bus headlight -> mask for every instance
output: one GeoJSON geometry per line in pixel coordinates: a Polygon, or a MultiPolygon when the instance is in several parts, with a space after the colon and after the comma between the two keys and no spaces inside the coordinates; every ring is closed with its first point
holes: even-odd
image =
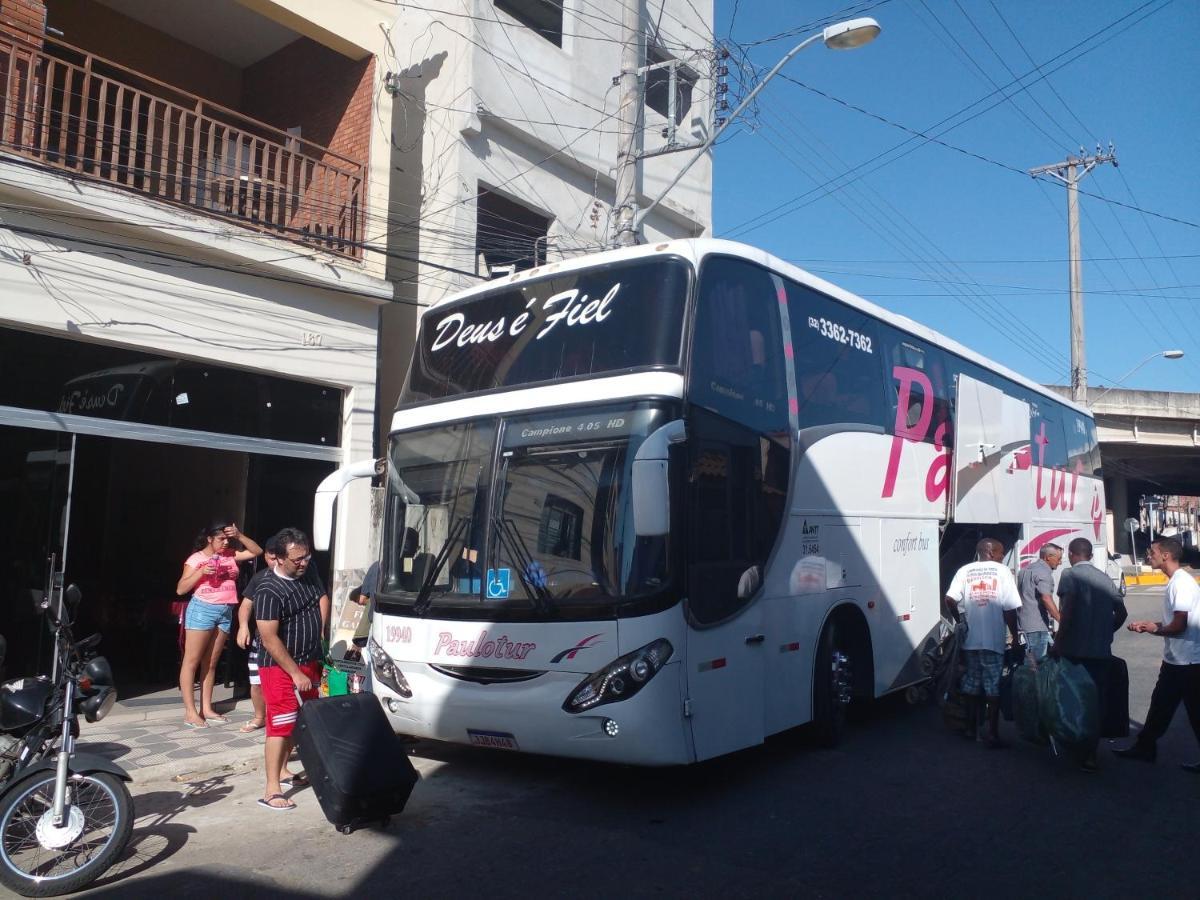
{"type": "Polygon", "coordinates": [[[388,654],[373,638],[369,639],[367,649],[374,677],[381,683],[405,699],[412,698],[412,692],[405,677],[388,654]]]}
{"type": "Polygon", "coordinates": [[[633,696],[663,667],[673,654],[673,646],[665,639],[658,639],[647,645],[615,660],[604,668],[590,675],[574,689],[564,702],[562,709],[569,713],[580,713],[605,704],[626,700],[633,696]]]}

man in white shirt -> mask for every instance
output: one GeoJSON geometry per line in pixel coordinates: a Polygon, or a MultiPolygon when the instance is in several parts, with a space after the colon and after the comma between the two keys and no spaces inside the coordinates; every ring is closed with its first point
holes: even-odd
{"type": "Polygon", "coordinates": [[[997,539],[985,538],[977,543],[975,561],[960,568],[953,578],[944,600],[951,617],[965,616],[968,632],[963,645],[967,668],[960,687],[968,702],[968,737],[975,736],[981,696],[989,727],[985,740],[993,747],[1004,746],[999,739],[999,685],[1005,647],[1005,624],[1011,633],[1014,647],[1018,642],[1018,621],[1016,612],[1021,606],[1021,600],[1011,571],[1003,565],[1004,547],[997,539]]]}
{"type": "MultiPolygon", "coordinates": [[[[1153,762],[1156,757],[1156,743],[1166,732],[1181,701],[1184,705],[1193,731],[1200,743],[1200,588],[1192,575],[1181,566],[1182,546],[1176,538],[1160,538],[1152,543],[1149,555],[1150,564],[1168,576],[1169,580],[1165,590],[1162,622],[1134,621],[1127,626],[1130,631],[1161,636],[1165,639],[1162,664],[1144,724],[1133,745],[1113,752],[1122,758],[1153,762]]],[[[1182,765],[1188,771],[1200,774],[1200,762],[1182,765]]]]}

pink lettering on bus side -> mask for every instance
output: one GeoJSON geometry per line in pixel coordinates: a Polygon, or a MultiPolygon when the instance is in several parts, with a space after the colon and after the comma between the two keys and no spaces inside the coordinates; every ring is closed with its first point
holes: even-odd
{"type": "Polygon", "coordinates": [[[893,370],[893,375],[899,383],[894,435],[891,448],[881,498],[893,497],[904,441],[919,443],[925,438],[932,420],[933,410],[931,400],[933,392],[929,378],[919,370],[896,365],[893,370]],[[908,413],[912,399],[912,387],[914,383],[920,386],[922,393],[920,410],[917,421],[911,427],[908,423],[908,413]]]}

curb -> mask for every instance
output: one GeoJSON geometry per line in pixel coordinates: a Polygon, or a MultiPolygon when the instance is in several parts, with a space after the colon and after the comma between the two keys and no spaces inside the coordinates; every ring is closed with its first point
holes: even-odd
{"type": "Polygon", "coordinates": [[[245,774],[261,767],[264,758],[262,745],[256,745],[252,747],[240,748],[233,759],[228,756],[205,765],[201,759],[181,759],[144,767],[129,767],[128,772],[134,785],[168,781],[177,785],[225,776],[245,774]]]}
{"type": "Polygon", "coordinates": [[[1152,573],[1154,574],[1125,575],[1124,579],[1126,586],[1164,585],[1168,583],[1168,579],[1160,573],[1152,573]]]}
{"type": "MultiPolygon", "coordinates": [[[[1145,586],[1166,585],[1169,579],[1160,572],[1131,575],[1124,575],[1124,581],[1127,586],[1145,586]]],[[[1200,582],[1200,573],[1184,569],[1198,582],[1200,582]]]]}
{"type": "MultiPolygon", "coordinates": [[[[179,719],[182,715],[182,708],[177,706],[155,708],[143,711],[121,707],[120,701],[116,709],[105,718],[105,723],[141,723],[172,719],[179,719]]],[[[231,713],[238,713],[245,712],[251,709],[251,704],[248,698],[238,699],[226,712],[231,713]]]]}

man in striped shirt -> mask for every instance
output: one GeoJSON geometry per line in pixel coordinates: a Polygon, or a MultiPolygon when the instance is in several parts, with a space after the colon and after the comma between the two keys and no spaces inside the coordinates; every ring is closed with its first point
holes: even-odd
{"type": "Polygon", "coordinates": [[[266,707],[266,794],[257,802],[265,808],[280,811],[295,809],[295,804],[283,795],[281,787],[300,786],[300,776],[286,777],[285,766],[293,744],[292,734],[298,714],[297,691],[302,700],[316,699],[322,662],[322,641],[329,617],[330,600],[315,569],[310,569],[311,545],[307,535],[297,529],[285,528],[276,535],[277,559],[273,570],[262,578],[254,588],[252,597],[261,646],[258,662],[262,691],[266,707]]]}

